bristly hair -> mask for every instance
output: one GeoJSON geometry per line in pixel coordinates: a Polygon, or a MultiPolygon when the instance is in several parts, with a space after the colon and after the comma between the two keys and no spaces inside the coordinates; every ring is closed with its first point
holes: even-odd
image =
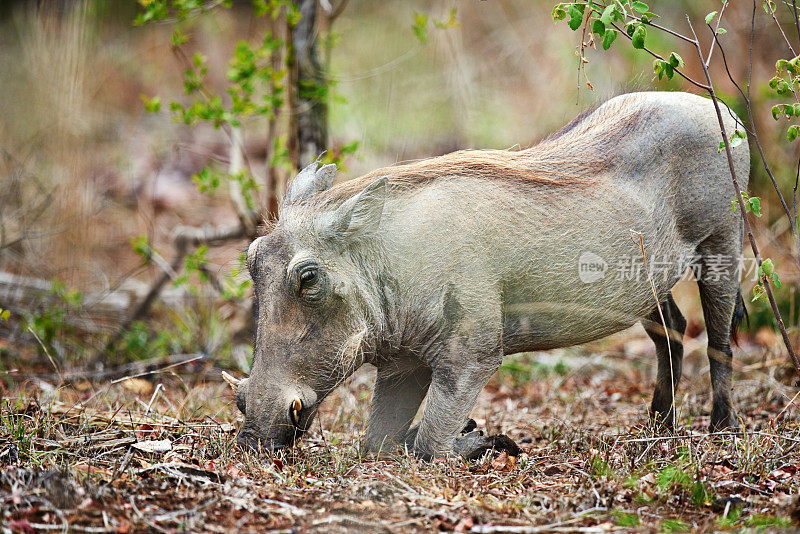
{"type": "Polygon", "coordinates": [[[623,102],[618,104],[585,111],[563,128],[533,147],[521,151],[498,150],[463,150],[440,156],[378,169],[358,178],[343,182],[309,199],[308,204],[324,209],[337,206],[359,192],[371,182],[381,177],[388,177],[389,192],[401,193],[415,190],[441,179],[461,179],[488,180],[518,188],[533,188],[565,191],[584,190],[597,183],[598,175],[613,171],[621,162],[616,148],[622,139],[632,134],[648,122],[650,110],[623,102]]]}
{"type": "Polygon", "coordinates": [[[598,106],[595,105],[584,110],[571,121],[559,130],[551,134],[544,139],[542,143],[553,141],[563,136],[573,130],[577,126],[586,120],[597,110],[598,106]]]}
{"type": "Polygon", "coordinates": [[[270,233],[274,230],[278,223],[278,219],[277,218],[266,216],[262,222],[261,229],[264,230],[258,234],[261,235],[266,235],[270,233]]]}

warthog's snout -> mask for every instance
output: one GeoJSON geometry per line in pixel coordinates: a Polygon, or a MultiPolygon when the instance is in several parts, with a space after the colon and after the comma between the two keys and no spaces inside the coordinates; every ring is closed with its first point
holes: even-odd
{"type": "Polygon", "coordinates": [[[257,452],[274,452],[285,448],[291,445],[294,440],[288,443],[281,443],[274,439],[261,439],[256,434],[243,430],[237,435],[236,441],[238,446],[246,450],[257,452]]]}
{"type": "Polygon", "coordinates": [[[245,416],[245,424],[236,439],[239,447],[256,452],[272,452],[289,447],[304,434],[313,420],[317,406],[317,396],[313,391],[296,387],[260,387],[252,382],[252,378],[237,379],[223,371],[222,377],[234,389],[237,407],[245,416]]]}

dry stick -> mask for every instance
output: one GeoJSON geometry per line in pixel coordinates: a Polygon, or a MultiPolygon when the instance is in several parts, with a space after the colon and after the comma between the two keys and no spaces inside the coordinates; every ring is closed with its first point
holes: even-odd
{"type": "Polygon", "coordinates": [[[586,11],[586,18],[582,25],[582,31],[579,44],[576,51],[578,58],[577,79],[576,83],[577,87],[576,96],[576,106],[579,105],[579,100],[581,81],[581,73],[584,68],[585,60],[584,49],[585,51],[585,36],[588,23],[591,17],[591,9],[586,11]]]}
{"type": "Polygon", "coordinates": [[[29,326],[28,330],[34,337],[41,346],[58,376],[60,384],[64,384],[64,378],[62,372],[60,368],[56,363],[46,346],[41,340],[34,330],[29,326]]]}
{"type": "Polygon", "coordinates": [[[194,248],[204,244],[213,244],[244,237],[248,235],[248,229],[243,225],[229,227],[214,227],[207,229],[191,227],[178,226],[175,230],[173,239],[176,251],[175,256],[169,266],[170,270],[164,269],[159,277],[151,286],[148,292],[131,315],[108,340],[100,351],[94,356],[98,357],[109,350],[121,338],[134,322],[142,318],[147,312],[155,301],[166,282],[171,279],[173,273],[179,270],[184,259],[189,252],[190,247],[194,248]]]}
{"type": "MultiPolygon", "coordinates": [[[[761,268],[762,261],[746,212],[736,174],[730,145],[725,127],[723,118],[706,63],[703,60],[703,54],[691,21],[687,15],[687,21],[694,37],[696,49],[706,78],[708,91],[714,106],[723,140],[732,180],[735,191],[735,195],[741,214],[745,229],[758,265],[761,268]]],[[[773,313],[777,321],[783,340],[796,371],[800,374],[800,362],[794,351],[770,287],[766,274],[762,274],[761,279],[764,288],[767,293],[773,313]]]]}
{"type": "Polygon", "coordinates": [[[643,233],[631,230],[632,238],[634,234],[639,238],[638,245],[642,255],[645,270],[657,307],[663,328],[666,341],[670,366],[671,402],[671,409],[674,423],[678,419],[675,403],[675,393],[674,372],[671,347],[671,338],[657,294],[656,290],[648,269],[645,251],[643,241],[643,233]]]}
{"type": "MultiPolygon", "coordinates": [[[[242,226],[248,229],[248,233],[253,233],[258,224],[258,216],[257,212],[249,207],[243,192],[241,183],[237,180],[229,178],[229,193],[242,226]]],[[[243,144],[243,136],[241,127],[237,127],[231,126],[229,131],[230,143],[230,149],[228,173],[230,177],[238,176],[245,167],[244,161],[243,144]]]]}
{"type": "MultiPolygon", "coordinates": [[[[277,167],[272,164],[274,153],[274,144],[277,137],[277,124],[281,109],[279,106],[269,116],[268,120],[265,159],[266,163],[264,195],[263,194],[266,217],[269,218],[274,215],[277,219],[278,204],[277,195],[277,167]]],[[[279,70],[275,67],[280,67],[281,60],[280,53],[274,49],[270,51],[270,63],[273,70],[279,70]]],[[[270,76],[270,95],[274,96],[276,89],[276,83],[270,76]]],[[[272,25],[273,29],[272,34],[275,36],[276,22],[272,20],[272,25]]]]}

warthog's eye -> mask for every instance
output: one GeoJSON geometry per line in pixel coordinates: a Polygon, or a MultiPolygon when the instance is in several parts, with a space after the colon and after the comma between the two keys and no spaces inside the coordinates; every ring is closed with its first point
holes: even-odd
{"type": "Polygon", "coordinates": [[[309,261],[301,264],[295,270],[297,294],[304,300],[311,303],[316,303],[322,300],[323,296],[323,291],[322,284],[319,283],[321,278],[319,265],[313,261],[309,261]]]}
{"type": "Polygon", "coordinates": [[[308,285],[312,284],[317,280],[318,276],[318,270],[315,268],[308,268],[301,273],[300,282],[302,290],[303,285],[308,285]]]}

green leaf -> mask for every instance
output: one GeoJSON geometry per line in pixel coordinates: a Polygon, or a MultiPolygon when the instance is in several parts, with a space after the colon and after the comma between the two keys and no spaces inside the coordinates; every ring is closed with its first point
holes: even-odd
{"type": "Polygon", "coordinates": [[[144,234],[139,235],[141,236],[129,239],[134,253],[142,258],[142,266],[149,264],[153,257],[154,251],[149,242],[144,234]]]}
{"type": "Polygon", "coordinates": [[[603,11],[601,15],[600,19],[606,26],[610,26],[612,22],[612,15],[617,8],[614,4],[609,4],[603,11]]]}
{"type": "Polygon", "coordinates": [[[661,79],[663,75],[664,67],[665,62],[661,60],[657,59],[653,61],[653,68],[654,72],[658,75],[659,80],[661,79]]]}
{"type": "Polygon", "coordinates": [[[193,63],[195,68],[200,68],[205,62],[205,58],[200,52],[196,52],[193,56],[193,63]]]}
{"type": "Polygon", "coordinates": [[[141,95],[140,99],[141,98],[144,104],[145,110],[147,112],[154,113],[158,113],[161,108],[161,102],[160,97],[157,96],[149,99],[146,95],[141,95]]]}
{"type": "Polygon", "coordinates": [[[428,30],[427,26],[428,22],[428,16],[427,14],[414,11],[413,16],[414,22],[412,26],[413,31],[417,38],[420,42],[425,43],[428,41],[428,30]]]}
{"type": "Polygon", "coordinates": [[[671,79],[674,75],[674,70],[672,65],[663,60],[655,59],[653,66],[655,72],[658,76],[658,79],[661,80],[665,75],[667,79],[671,79]]]}
{"type": "Polygon", "coordinates": [[[614,0],[614,4],[615,8],[612,13],[612,18],[616,21],[621,22],[619,23],[624,23],[626,18],[627,12],[624,6],[620,0],[614,0]]]}
{"type": "Polygon", "coordinates": [[[592,33],[596,34],[603,38],[606,30],[605,25],[601,20],[595,19],[593,22],[592,33]]]}
{"type": "Polygon", "coordinates": [[[4,321],[8,321],[11,315],[10,311],[6,309],[2,309],[4,310],[0,311],[0,318],[4,320],[4,321]]]}
{"type": "Polygon", "coordinates": [[[772,115],[775,121],[779,120],[781,111],[782,110],[781,105],[776,105],[772,107],[772,115]]]}
{"type": "Polygon", "coordinates": [[[613,513],[616,517],[616,525],[622,527],[634,527],[640,525],[640,521],[638,517],[635,513],[628,513],[620,511],[614,511],[613,513]]]}
{"type": "Polygon", "coordinates": [[[798,58],[796,56],[794,59],[790,60],[781,59],[776,62],[776,71],[780,74],[782,70],[786,70],[790,74],[798,74],[797,62],[798,58]]]}
{"type": "Polygon", "coordinates": [[[800,132],[800,126],[796,125],[791,125],[787,131],[787,139],[791,142],[795,141],[797,139],[798,135],[800,132]]]}
{"type": "Polygon", "coordinates": [[[171,42],[173,47],[180,47],[188,42],[188,37],[184,34],[180,28],[176,28],[173,33],[171,37],[171,42]]]}
{"type": "Polygon", "coordinates": [[[721,27],[716,30],[716,34],[719,35],[726,34],[727,32],[728,31],[724,28],[721,27]]]}
{"type": "Polygon", "coordinates": [[[607,29],[604,35],[602,46],[604,50],[608,50],[614,41],[617,37],[618,33],[616,30],[611,29],[607,29]]]}
{"type": "Polygon", "coordinates": [[[221,178],[219,174],[213,172],[209,167],[205,167],[198,173],[192,175],[191,179],[197,186],[199,191],[213,195],[218,188],[221,182],[221,178]]]}
{"type": "Polygon", "coordinates": [[[759,283],[753,287],[753,297],[750,302],[754,302],[757,300],[761,298],[765,295],[765,292],[762,286],[760,280],[759,283]]]}
{"type": "Polygon", "coordinates": [[[649,11],[649,8],[647,4],[643,2],[635,0],[631,2],[631,5],[634,11],[641,13],[645,13],[649,11]]]}
{"type": "Polygon", "coordinates": [[[749,197],[747,200],[746,207],[751,211],[758,217],[762,216],[761,212],[760,197],[749,197]]]}
{"type": "Polygon", "coordinates": [[[773,273],[772,280],[773,278],[773,282],[777,288],[781,288],[781,283],[778,276],[778,273],[773,273]]]}
{"type": "Polygon", "coordinates": [[[706,24],[710,24],[716,16],[717,15],[717,11],[713,11],[709,13],[708,13],[705,18],[705,22],[706,24]]]}
{"type": "Polygon", "coordinates": [[[640,24],[635,30],[631,37],[632,41],[632,46],[637,49],[643,49],[645,46],[646,30],[644,26],[640,24]]]}
{"type": "Polygon", "coordinates": [[[777,88],[777,85],[783,80],[779,76],[775,76],[769,80],[768,84],[770,88],[775,89],[777,88]]]}
{"type": "Polygon", "coordinates": [[[680,55],[674,52],[672,52],[669,57],[669,61],[670,65],[674,68],[680,68],[684,67],[684,62],[680,55]]]}
{"type": "Polygon", "coordinates": [[[731,148],[739,146],[746,137],[746,133],[744,131],[737,128],[734,131],[731,137],[730,144],[731,148]]]}
{"type": "Polygon", "coordinates": [[[568,12],[570,16],[570,19],[568,23],[569,27],[573,30],[577,30],[581,26],[583,19],[585,4],[580,4],[580,8],[575,4],[571,4],[568,9],[568,12]]]}
{"type": "Polygon", "coordinates": [[[564,10],[563,4],[557,4],[553,9],[552,14],[553,22],[565,19],[567,14],[565,8],[564,10]]]}

